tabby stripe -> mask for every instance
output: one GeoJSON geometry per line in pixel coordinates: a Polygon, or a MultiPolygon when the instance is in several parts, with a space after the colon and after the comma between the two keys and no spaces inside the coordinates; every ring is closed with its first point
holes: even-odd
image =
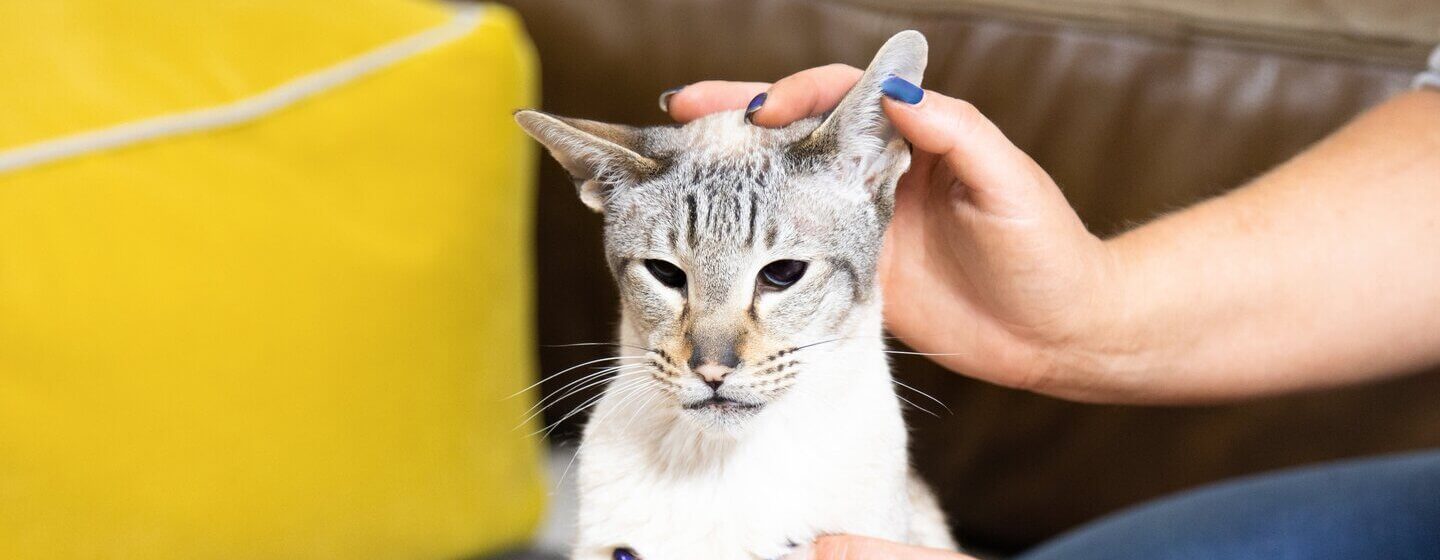
{"type": "Polygon", "coordinates": [[[696,200],[694,194],[688,194],[685,199],[688,213],[688,220],[687,237],[689,245],[693,248],[697,245],[696,241],[697,237],[698,221],[698,212],[696,200]]]}

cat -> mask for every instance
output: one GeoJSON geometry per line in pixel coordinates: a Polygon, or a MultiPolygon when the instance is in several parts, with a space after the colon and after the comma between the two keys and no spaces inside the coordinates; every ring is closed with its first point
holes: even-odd
{"type": "Polygon", "coordinates": [[[575,560],[748,560],[777,558],[821,535],[845,533],[955,550],[941,510],[928,488],[909,470],[906,431],[885,352],[876,266],[884,231],[892,214],[896,181],[910,164],[909,145],[893,131],[880,107],[880,82],[893,75],[919,85],[929,47],[921,33],[905,30],[885,43],[861,78],[831,113],[773,130],[747,124],[742,111],[720,112],[681,126],[637,128],[520,110],[515,119],[574,176],[581,201],[603,215],[605,255],[621,293],[620,366],[595,407],[578,451],[579,516],[575,560]]]}

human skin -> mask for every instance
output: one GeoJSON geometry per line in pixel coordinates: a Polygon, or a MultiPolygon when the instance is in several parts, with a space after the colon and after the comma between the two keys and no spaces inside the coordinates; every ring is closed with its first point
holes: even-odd
{"type": "MultiPolygon", "coordinates": [[[[1418,90],[1401,94],[1369,110],[1291,160],[1241,187],[1103,241],[1086,230],[1052,178],[972,105],[928,90],[917,105],[884,99],[885,114],[913,147],[913,165],[897,186],[897,206],[880,264],[887,327],[905,342],[950,369],[989,382],[1076,401],[1160,405],[1222,402],[1360,383],[1413,372],[1440,362],[1440,91],[1418,90]]],[[[781,126],[832,108],[861,74],[858,68],[834,65],[803,71],[774,83],[701,82],[668,97],[669,114],[681,123],[715,111],[744,108],[757,93],[769,92],[765,104],[749,116],[756,126],[781,126]]],[[[970,556],[838,534],[798,549],[790,558],[829,560],[963,560],[970,556]]]]}
{"type": "MultiPolygon", "coordinates": [[[[1418,90],[1401,94],[1373,108],[1291,160],[1239,188],[1104,241],[1087,231],[1050,176],[969,103],[929,91],[916,106],[885,99],[885,114],[914,147],[914,164],[898,185],[897,207],[881,263],[887,327],[905,342],[953,371],[998,384],[1077,401],[1137,404],[1185,404],[1219,402],[1357,383],[1412,372],[1440,362],[1440,91],[1418,90]]],[[[671,116],[683,122],[719,110],[744,107],[757,92],[768,91],[766,103],[750,117],[756,126],[779,126],[830,109],[858,77],[859,69],[835,64],[801,72],[774,83],[704,82],[687,86],[667,100],[671,116]]]]}
{"type": "Polygon", "coordinates": [[[942,550],[905,545],[867,537],[837,535],[822,537],[810,544],[800,548],[786,556],[783,560],[806,560],[810,559],[823,560],[977,560],[972,557],[963,554],[942,550]]]}

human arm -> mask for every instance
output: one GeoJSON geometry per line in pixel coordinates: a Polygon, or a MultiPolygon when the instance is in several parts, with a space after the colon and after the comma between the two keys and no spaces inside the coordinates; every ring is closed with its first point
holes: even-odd
{"type": "MultiPolygon", "coordinates": [[[[884,100],[887,116],[916,149],[911,171],[902,179],[882,266],[887,326],[907,343],[955,371],[996,383],[1081,401],[1150,404],[1214,402],[1355,383],[1408,372],[1440,361],[1440,92],[1418,90],[1402,94],[1369,111],[1297,157],[1236,190],[1103,241],[1086,231],[1051,178],[970,104],[928,91],[918,105],[884,100]]],[[[772,85],[704,82],[684,89],[669,100],[670,115],[684,121],[715,110],[742,107],[759,91],[770,91],[766,103],[751,116],[755,125],[776,126],[829,109],[859,74],[854,68],[831,66],[803,72],[772,85]]]]}
{"type": "Polygon", "coordinates": [[[1107,242],[1122,271],[1108,342],[1091,342],[1089,359],[1082,357],[1070,367],[1102,377],[1102,390],[1076,397],[1127,402],[1214,401],[1331,387],[1408,373],[1440,362],[1440,91],[1414,90],[1400,95],[1366,112],[1316,145],[1239,189],[1136,228],[1107,242]]]}

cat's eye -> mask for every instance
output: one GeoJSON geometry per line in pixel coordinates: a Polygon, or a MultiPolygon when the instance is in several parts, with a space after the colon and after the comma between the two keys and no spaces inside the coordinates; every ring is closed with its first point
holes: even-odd
{"type": "Polygon", "coordinates": [[[808,266],[807,262],[787,259],[772,262],[762,268],[759,278],[762,284],[773,289],[782,290],[789,287],[802,278],[808,266]]]}
{"type": "Polygon", "coordinates": [[[640,560],[637,554],[631,549],[621,547],[623,548],[617,548],[613,551],[612,558],[614,560],[640,560]]]}
{"type": "Polygon", "coordinates": [[[665,261],[656,259],[648,259],[643,262],[649,273],[663,284],[669,287],[678,289],[684,287],[686,283],[686,276],[684,272],[675,265],[665,261]]]}

